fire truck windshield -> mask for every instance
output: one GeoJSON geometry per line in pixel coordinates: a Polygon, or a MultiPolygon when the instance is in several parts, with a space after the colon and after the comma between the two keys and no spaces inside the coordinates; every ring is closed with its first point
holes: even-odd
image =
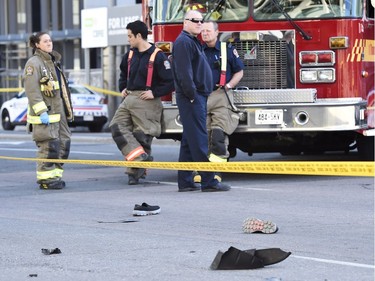
{"type": "Polygon", "coordinates": [[[293,19],[331,18],[354,17],[362,17],[362,1],[356,0],[254,0],[254,20],[286,19],[283,14],[278,7],[278,6],[293,19]]]}
{"type": "Polygon", "coordinates": [[[183,19],[184,14],[187,10],[192,9],[202,12],[205,18],[209,15],[209,19],[225,22],[242,21],[247,20],[252,13],[256,21],[282,20],[286,20],[284,13],[280,11],[280,7],[289,15],[291,19],[337,18],[350,17],[362,17],[362,0],[256,0],[252,1],[246,0],[221,0],[216,1],[198,0],[153,0],[153,23],[181,23],[183,19]]]}
{"type": "MultiPolygon", "coordinates": [[[[211,20],[224,21],[243,21],[248,18],[249,10],[249,0],[217,0],[219,1],[195,0],[191,1],[187,0],[175,0],[171,1],[167,0],[153,0],[154,16],[153,23],[175,22],[178,23],[182,22],[185,12],[190,9],[197,10],[203,13],[204,16],[209,15],[211,20]]],[[[205,19],[209,19],[206,16],[205,19]]]]}

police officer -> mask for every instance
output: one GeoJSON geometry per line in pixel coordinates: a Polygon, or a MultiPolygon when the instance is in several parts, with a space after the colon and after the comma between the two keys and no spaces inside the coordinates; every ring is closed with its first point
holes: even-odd
{"type": "MultiPolygon", "coordinates": [[[[27,61],[24,71],[24,85],[26,94],[28,98],[27,129],[32,132],[32,136],[38,148],[37,158],[54,159],[67,159],[70,151],[70,139],[71,133],[67,122],[73,120],[73,113],[67,79],[62,71],[60,63],[61,55],[57,52],[53,50],[53,44],[50,35],[45,32],[40,32],[30,36],[29,40],[29,44],[33,49],[33,56],[27,61]]],[[[65,187],[65,183],[62,179],[63,171],[63,163],[57,163],[41,162],[37,162],[37,181],[41,189],[60,189],[65,187]]]]}
{"type": "MultiPolygon", "coordinates": [[[[176,93],[176,99],[179,111],[183,129],[179,158],[179,162],[209,162],[208,157],[208,140],[206,123],[207,105],[207,97],[211,92],[213,87],[211,70],[197,36],[201,33],[203,20],[202,14],[196,10],[189,10],[184,17],[183,30],[175,41],[172,53],[172,65],[174,77],[176,93]]],[[[214,178],[214,173],[210,172],[201,172],[201,191],[205,192],[226,191],[230,190],[230,186],[220,182],[214,178]]],[[[193,182],[193,171],[178,171],[178,187],[180,192],[200,190],[200,187],[193,182]]]]}
{"type": "MultiPolygon", "coordinates": [[[[166,56],[158,49],[147,41],[148,30],[146,24],[140,21],[135,21],[127,25],[128,39],[131,50],[124,55],[121,62],[120,67],[119,89],[123,95],[124,99],[117,110],[110,124],[110,127],[113,139],[121,152],[124,156],[126,161],[151,161],[151,145],[153,138],[159,136],[161,132],[161,125],[162,105],[160,97],[173,92],[173,79],[170,64],[166,56]]],[[[129,178],[128,185],[135,185],[139,183],[139,179],[145,177],[146,170],[142,168],[128,168],[126,172],[129,178]]]]}
{"type": "Polygon", "coordinates": [[[203,48],[209,63],[212,72],[214,84],[212,92],[208,98],[207,111],[207,126],[209,137],[209,148],[210,146],[209,159],[212,162],[226,162],[229,157],[228,147],[229,141],[228,135],[232,134],[237,127],[239,122],[239,116],[233,105],[233,94],[231,89],[235,87],[243,77],[243,72],[244,66],[235,48],[230,43],[220,42],[218,39],[219,32],[218,25],[215,21],[208,21],[203,24],[202,33],[202,38],[204,42],[203,48]]]}

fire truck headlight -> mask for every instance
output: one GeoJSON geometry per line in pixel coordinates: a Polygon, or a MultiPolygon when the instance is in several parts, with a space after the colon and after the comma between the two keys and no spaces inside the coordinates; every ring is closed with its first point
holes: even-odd
{"type": "Polygon", "coordinates": [[[301,69],[300,73],[300,77],[301,83],[316,83],[317,81],[317,71],[315,70],[301,69]]]}
{"type": "Polygon", "coordinates": [[[300,79],[301,83],[331,83],[335,82],[335,72],[334,68],[311,68],[309,69],[301,69],[300,72],[300,79]]]}
{"type": "Polygon", "coordinates": [[[335,80],[334,69],[326,69],[318,71],[318,80],[321,82],[334,82],[335,80]]]}

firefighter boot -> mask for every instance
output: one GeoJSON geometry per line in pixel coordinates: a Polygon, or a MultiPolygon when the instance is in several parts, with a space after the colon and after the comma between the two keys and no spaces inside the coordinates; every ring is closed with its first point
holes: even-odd
{"type": "MultiPolygon", "coordinates": [[[[143,180],[146,176],[147,170],[144,168],[131,168],[126,172],[128,175],[128,185],[135,185],[139,184],[139,179],[143,178],[143,180]]],[[[153,157],[152,156],[147,154],[148,153],[143,153],[145,154],[142,154],[133,161],[153,161],[153,157]]]]}
{"type": "Polygon", "coordinates": [[[61,180],[45,181],[40,182],[40,186],[39,184],[40,189],[45,189],[43,190],[51,189],[56,190],[63,189],[66,185],[64,181],[60,179],[61,180]]]}

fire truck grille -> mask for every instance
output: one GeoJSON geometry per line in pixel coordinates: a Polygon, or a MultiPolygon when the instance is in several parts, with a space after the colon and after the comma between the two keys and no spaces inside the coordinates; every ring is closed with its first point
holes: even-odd
{"type": "Polygon", "coordinates": [[[242,79],[237,87],[246,87],[250,89],[282,89],[287,88],[287,56],[286,41],[241,41],[233,43],[237,50],[245,66],[244,75],[242,79]]]}

